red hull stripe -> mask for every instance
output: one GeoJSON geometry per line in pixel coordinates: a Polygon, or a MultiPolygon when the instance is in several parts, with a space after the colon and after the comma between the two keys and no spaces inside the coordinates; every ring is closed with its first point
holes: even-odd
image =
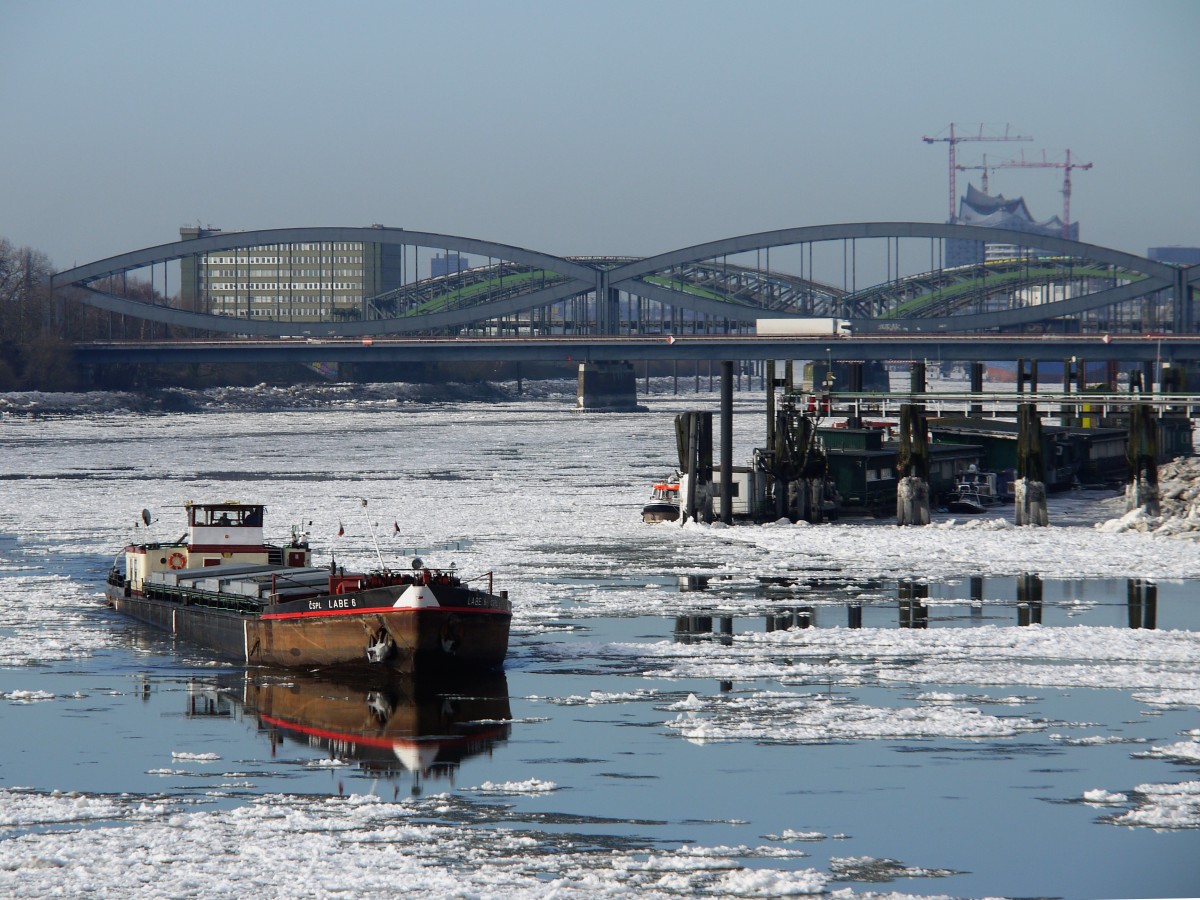
{"type": "Polygon", "coordinates": [[[267,548],[262,545],[222,545],[218,544],[210,545],[198,545],[189,545],[187,549],[192,553],[267,553],[267,548]]]}
{"type": "Polygon", "coordinates": [[[402,607],[386,606],[377,608],[321,610],[298,612],[262,614],[260,620],[278,620],[341,616],[359,616],[384,613],[433,611],[481,614],[511,615],[509,611],[475,607],[402,607]]]}
{"type": "Polygon", "coordinates": [[[502,725],[497,728],[457,738],[439,738],[435,741],[424,741],[416,739],[373,737],[329,730],[322,728],[301,725],[287,720],[260,714],[260,719],[268,725],[310,736],[376,748],[392,749],[396,747],[415,748],[434,743],[440,746],[450,746],[493,737],[502,737],[506,726],[502,725]]]}

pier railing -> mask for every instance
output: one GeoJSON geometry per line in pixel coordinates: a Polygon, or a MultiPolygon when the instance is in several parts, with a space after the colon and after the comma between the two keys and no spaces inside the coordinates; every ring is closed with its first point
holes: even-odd
{"type": "Polygon", "coordinates": [[[1133,404],[1148,405],[1162,412],[1172,412],[1200,418],[1200,393],[1090,393],[1043,391],[1017,393],[1009,390],[1004,392],[935,391],[931,392],[813,392],[823,406],[827,398],[834,410],[850,408],[857,411],[899,416],[900,406],[907,404],[921,404],[932,412],[968,409],[974,407],[992,415],[1015,415],[1018,405],[1032,403],[1045,412],[1074,414],[1080,406],[1088,407],[1090,413],[1102,416],[1125,411],[1133,404]]]}

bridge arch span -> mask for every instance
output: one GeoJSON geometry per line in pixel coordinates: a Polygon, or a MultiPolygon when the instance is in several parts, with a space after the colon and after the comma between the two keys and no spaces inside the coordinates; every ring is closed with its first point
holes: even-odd
{"type": "MultiPolygon", "coordinates": [[[[964,331],[1023,325],[1073,315],[1170,290],[1186,302],[1176,302],[1175,330],[1192,330],[1191,293],[1200,283],[1200,266],[1187,271],[1122,251],[1057,237],[988,227],[914,222],[865,222],[805,226],[741,235],[690,246],[643,259],[590,260],[586,258],[572,259],[482,239],[382,227],[306,227],[224,232],[138,250],[63,271],[52,277],[52,286],[74,286],[86,292],[85,303],[125,315],[208,331],[273,336],[295,333],[298,326],[317,335],[359,336],[449,328],[521,313],[585,294],[604,297],[610,306],[619,292],[711,317],[742,321],[783,314],[744,296],[705,290],[659,273],[703,270],[705,262],[773,248],[829,242],[886,239],[901,239],[953,240],[1017,245],[1069,260],[1086,260],[1113,270],[1113,285],[1073,297],[997,311],[935,315],[932,307],[916,318],[853,318],[862,331],[964,331]],[[549,275],[526,289],[482,295],[460,306],[394,317],[341,321],[286,321],[211,314],[160,306],[100,290],[94,282],[136,269],[209,253],[262,246],[332,242],[352,242],[423,247],[484,256],[549,275]]],[[[826,284],[824,293],[837,293],[826,284]]]]}
{"type": "MultiPolygon", "coordinates": [[[[645,281],[654,273],[711,259],[785,246],[847,240],[906,238],[952,240],[1014,245],[1041,250],[1058,256],[1090,260],[1138,274],[1140,280],[1079,297],[999,312],[894,320],[855,319],[856,326],[865,331],[886,330],[953,331],[980,330],[1043,321],[1116,304],[1167,289],[1182,287],[1178,268],[1116,249],[1057,237],[991,227],[915,222],[867,222],[806,226],[740,235],[682,248],[622,265],[608,274],[611,286],[630,293],[707,312],[711,302],[702,308],[686,291],[645,281]]],[[[1200,271],[1188,273],[1187,284],[1200,284],[1200,271]]],[[[726,304],[726,315],[734,317],[739,309],[733,304],[726,304]]],[[[1190,328],[1191,316],[1185,316],[1190,328]]]]}
{"type": "MultiPolygon", "coordinates": [[[[321,226],[226,232],[133,251],[56,273],[51,280],[52,287],[74,286],[87,292],[86,303],[106,310],[144,319],[216,332],[274,335],[293,334],[298,326],[325,335],[353,336],[443,327],[465,321],[462,314],[444,313],[367,321],[303,323],[253,320],[164,307],[120,296],[91,287],[91,283],[137,269],[191,256],[236,249],[284,244],[354,242],[423,247],[472,254],[525,265],[561,275],[567,282],[525,296],[524,303],[547,304],[595,289],[596,270],[584,264],[537,251],[481,239],[376,226],[362,227],[321,226]]],[[[497,304],[493,315],[505,315],[511,304],[497,304]]]]}

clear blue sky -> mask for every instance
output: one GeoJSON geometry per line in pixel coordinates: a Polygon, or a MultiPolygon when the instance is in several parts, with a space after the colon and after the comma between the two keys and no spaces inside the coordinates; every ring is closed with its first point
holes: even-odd
{"type": "MultiPolygon", "coordinates": [[[[0,236],[45,252],[60,268],[176,239],[180,225],[202,223],[230,229],[307,225],[389,225],[491,239],[561,254],[649,254],[721,237],[781,227],[870,220],[944,221],[948,202],[946,145],[921,142],[953,123],[1033,135],[1034,144],[959,144],[960,163],[996,160],[1019,148],[1095,164],[1075,175],[1071,210],[1085,240],[1139,253],[1160,244],[1200,244],[1200,4],[1192,0],[945,2],[674,2],[341,2],[59,2],[0,0],[0,236]]],[[[997,171],[992,191],[1024,196],[1038,219],[1061,212],[1060,170],[997,171]]]]}

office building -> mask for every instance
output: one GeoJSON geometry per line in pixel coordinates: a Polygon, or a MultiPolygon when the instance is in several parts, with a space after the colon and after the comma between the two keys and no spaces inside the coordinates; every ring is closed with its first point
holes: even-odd
{"type": "MultiPolygon", "coordinates": [[[[321,242],[268,245],[215,251],[204,255],[182,257],[180,298],[182,309],[219,315],[308,323],[349,321],[381,317],[380,311],[371,308],[370,298],[403,285],[403,246],[362,242],[321,242]]],[[[192,240],[222,234],[219,228],[181,227],[180,240],[192,240]]]]}

